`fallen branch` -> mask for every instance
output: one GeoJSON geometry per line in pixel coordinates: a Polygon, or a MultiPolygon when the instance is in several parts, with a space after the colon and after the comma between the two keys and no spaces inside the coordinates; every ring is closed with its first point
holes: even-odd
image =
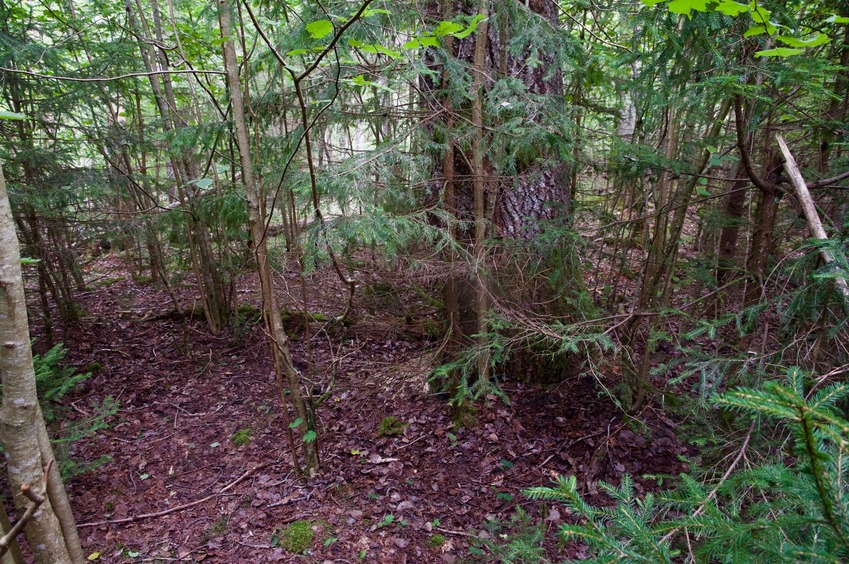
{"type": "MultiPolygon", "coordinates": [[[[43,504],[46,498],[45,493],[39,494],[33,490],[29,484],[24,483],[20,486],[21,492],[30,502],[24,513],[14,526],[0,539],[0,556],[4,555],[9,549],[12,543],[24,527],[33,517],[38,508],[43,504]]],[[[47,477],[53,463],[52,459],[44,470],[41,491],[46,493],[47,483],[47,477]]]]}
{"type": "Polygon", "coordinates": [[[439,531],[451,535],[460,536],[472,538],[474,535],[463,531],[453,530],[440,527],[436,526],[438,527],[433,527],[434,529],[439,531]]]}
{"type": "MultiPolygon", "coordinates": [[[[825,231],[816,209],[815,205],[804,179],[785,141],[781,135],[776,135],[777,140],[785,159],[784,168],[791,180],[802,207],[804,215],[808,223],[812,238],[820,240],[828,240],[828,236],[825,231]]],[[[849,306],[849,285],[844,277],[837,277],[833,280],[842,295],[847,306],[849,306]]],[[[827,250],[821,248],[820,253],[824,262],[828,265],[835,260],[827,250]]]]}
{"type": "Polygon", "coordinates": [[[217,492],[203,498],[158,512],[139,515],[122,519],[108,520],[78,524],[77,528],[85,528],[111,524],[124,524],[163,516],[190,508],[215,498],[223,494],[234,487],[255,472],[270,465],[271,461],[248,470],[235,480],[227,485],[217,492]]]}

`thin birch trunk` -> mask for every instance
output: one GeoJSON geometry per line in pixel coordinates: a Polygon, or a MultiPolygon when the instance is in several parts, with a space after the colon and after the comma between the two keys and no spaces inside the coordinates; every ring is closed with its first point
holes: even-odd
{"type": "MultiPolygon", "coordinates": [[[[22,493],[22,486],[39,488],[44,481],[42,454],[39,448],[38,433],[38,421],[40,414],[38,403],[21,269],[19,245],[15,231],[4,179],[0,169],[0,342],[0,377],[3,389],[2,407],[0,407],[0,439],[5,449],[10,485],[14,493],[15,504],[22,515],[30,502],[22,493]]],[[[37,562],[47,564],[72,563],[58,519],[48,498],[25,526],[25,535],[37,562]]]]}

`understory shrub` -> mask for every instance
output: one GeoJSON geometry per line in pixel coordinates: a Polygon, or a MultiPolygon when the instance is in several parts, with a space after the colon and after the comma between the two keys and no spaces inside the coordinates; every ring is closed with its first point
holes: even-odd
{"type": "Polygon", "coordinates": [[[701,562],[845,562],[849,557],[849,497],[847,459],[849,452],[849,424],[840,403],[849,395],[849,385],[835,384],[819,387],[817,382],[807,380],[802,370],[788,369],[784,384],[769,381],[759,389],[739,388],[714,398],[713,405],[755,417],[754,426],[763,418],[776,420],[793,434],[792,444],[772,460],[747,468],[736,469],[717,484],[702,483],[691,475],[682,475],[680,485],[673,491],[636,497],[630,477],[624,476],[618,488],[608,484],[599,485],[616,503],[611,507],[596,507],[586,503],[578,491],[576,477],[559,477],[553,487],[536,487],[525,492],[531,498],[561,502],[582,522],[563,525],[559,533],[564,540],[585,542],[593,557],[585,562],[678,562],[683,560],[701,562]]]}
{"type": "Polygon", "coordinates": [[[103,399],[102,403],[92,406],[92,415],[73,421],[63,419],[59,401],[71,391],[78,384],[91,377],[91,372],[77,374],[72,367],[63,366],[61,362],[68,352],[61,343],[41,355],[33,354],[33,364],[39,401],[44,418],[49,427],[55,456],[62,476],[65,480],[92,470],[111,460],[111,457],[103,456],[96,460],[83,462],[71,458],[71,450],[75,443],[109,426],[106,420],[117,412],[120,403],[110,396],[103,399]]]}

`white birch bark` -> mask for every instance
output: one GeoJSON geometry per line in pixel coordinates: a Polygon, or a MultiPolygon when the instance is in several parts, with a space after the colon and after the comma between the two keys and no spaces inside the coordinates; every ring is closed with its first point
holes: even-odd
{"type": "MultiPolygon", "coordinates": [[[[3,396],[0,411],[0,440],[4,446],[10,485],[13,489],[15,504],[21,515],[29,503],[21,492],[21,486],[25,484],[33,488],[40,488],[44,482],[41,451],[38,440],[39,412],[25,300],[21,272],[20,251],[3,176],[0,168],[0,376],[2,380],[3,396]]],[[[25,535],[37,562],[48,564],[71,563],[59,522],[48,499],[39,508],[25,528],[25,535]]]]}

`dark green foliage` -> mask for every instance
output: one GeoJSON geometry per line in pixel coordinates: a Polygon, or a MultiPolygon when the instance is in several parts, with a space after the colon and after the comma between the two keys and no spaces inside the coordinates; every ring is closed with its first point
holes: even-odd
{"type": "Polygon", "coordinates": [[[91,461],[82,461],[72,458],[71,453],[74,444],[92,435],[100,430],[109,428],[108,419],[116,414],[120,406],[119,402],[108,395],[101,403],[92,407],[93,415],[62,426],[58,436],[51,441],[59,464],[60,472],[64,480],[92,471],[105,464],[112,461],[112,456],[105,455],[91,461]]]}
{"type": "MultiPolygon", "coordinates": [[[[109,426],[107,419],[117,413],[120,404],[111,397],[104,398],[102,403],[92,406],[92,415],[81,419],[67,421],[62,418],[59,401],[78,384],[91,377],[91,372],[80,374],[76,373],[73,368],[60,364],[68,352],[61,343],[41,355],[35,354],[33,358],[38,395],[44,419],[55,431],[51,440],[63,479],[67,479],[95,469],[112,460],[108,455],[93,461],[81,462],[71,458],[70,451],[73,444],[109,426]]],[[[94,361],[90,366],[98,364],[94,361]]]]}
{"type": "Polygon", "coordinates": [[[542,544],[545,533],[545,528],[543,524],[535,523],[529,513],[518,507],[507,523],[502,524],[498,522],[490,521],[485,524],[490,537],[477,539],[481,546],[488,550],[492,557],[505,564],[523,564],[548,562],[542,544]],[[498,542],[492,539],[504,539],[508,542],[498,542]]]}
{"type": "Polygon", "coordinates": [[[626,475],[618,488],[607,484],[599,485],[617,503],[611,507],[594,507],[585,502],[577,490],[577,479],[559,477],[554,487],[532,488],[526,492],[531,498],[560,501],[581,518],[581,523],[564,525],[560,535],[566,540],[578,540],[587,544],[594,556],[589,562],[675,562],[688,551],[698,562],[765,562],[772,561],[841,562],[849,558],[849,492],[845,460],[849,452],[849,422],[840,406],[849,394],[849,386],[834,384],[820,386],[818,381],[806,387],[806,377],[799,369],[788,369],[785,384],[769,381],[760,389],[739,388],[716,398],[714,404],[757,418],[776,419],[791,431],[796,440],[773,460],[747,469],[738,469],[715,485],[702,483],[691,475],[682,475],[679,487],[656,497],[650,493],[639,499],[634,493],[630,478],[626,475]]]}
{"type": "Polygon", "coordinates": [[[41,355],[33,355],[33,360],[38,394],[45,420],[48,424],[57,421],[57,416],[54,410],[54,403],[61,399],[78,384],[91,377],[91,373],[76,374],[74,369],[60,364],[68,352],[61,343],[41,355]]]}

